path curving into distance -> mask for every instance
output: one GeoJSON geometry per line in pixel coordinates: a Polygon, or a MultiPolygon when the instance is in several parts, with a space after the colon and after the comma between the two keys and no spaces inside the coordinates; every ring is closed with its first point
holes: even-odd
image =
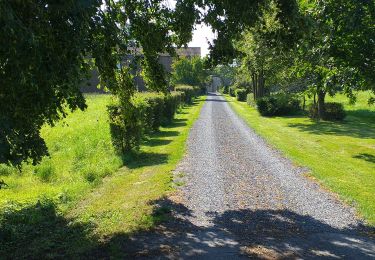
{"type": "Polygon", "coordinates": [[[250,256],[254,258],[273,259],[287,258],[298,259],[324,258],[375,259],[375,240],[366,235],[368,230],[356,216],[354,209],[344,205],[335,196],[304,176],[307,170],[294,165],[273,149],[237,116],[222,96],[215,94],[209,94],[200,115],[189,135],[187,155],[176,170],[176,182],[183,182],[178,195],[159,203],[172,208],[173,219],[162,225],[155,233],[137,241],[148,254],[136,255],[144,258],[195,259],[245,259],[250,256]]]}

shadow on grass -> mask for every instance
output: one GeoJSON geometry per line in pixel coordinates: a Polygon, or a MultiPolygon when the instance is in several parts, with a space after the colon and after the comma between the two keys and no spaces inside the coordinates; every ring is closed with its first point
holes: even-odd
{"type": "Polygon", "coordinates": [[[33,205],[22,205],[21,209],[19,205],[10,206],[4,210],[0,216],[0,255],[2,259],[46,259],[70,257],[84,254],[94,248],[100,247],[98,240],[92,233],[94,226],[89,224],[77,223],[73,223],[59,214],[54,203],[48,200],[44,200],[33,205]]]}
{"type": "Polygon", "coordinates": [[[134,169],[142,167],[157,165],[164,164],[168,162],[168,154],[161,153],[145,152],[131,152],[122,156],[122,160],[124,165],[130,169],[134,169]]]}
{"type": "Polygon", "coordinates": [[[154,211],[149,217],[154,226],[151,231],[139,230],[131,234],[119,233],[101,240],[92,233],[94,226],[82,223],[76,224],[58,214],[53,203],[45,203],[26,207],[20,210],[10,209],[0,217],[1,248],[0,253],[3,258],[26,258],[30,259],[63,258],[107,259],[112,258],[157,258],[161,259],[198,257],[205,258],[226,257],[239,257],[243,254],[255,258],[279,259],[290,258],[316,258],[320,257],[358,259],[373,259],[375,255],[375,240],[365,233],[372,231],[366,226],[355,226],[343,228],[335,228],[319,220],[307,215],[301,215],[288,210],[254,210],[246,209],[207,213],[212,219],[212,226],[197,226],[192,221],[192,212],[182,204],[163,199],[158,201],[150,202],[154,207],[154,211]]]}
{"type": "Polygon", "coordinates": [[[360,159],[364,160],[368,162],[375,163],[375,156],[371,154],[366,153],[363,153],[353,156],[353,158],[360,159]]]}
{"type": "Polygon", "coordinates": [[[325,134],[341,136],[347,136],[359,138],[374,139],[375,137],[375,122],[374,118],[367,115],[372,115],[373,117],[374,112],[370,111],[349,111],[348,115],[347,119],[341,122],[319,121],[314,121],[310,124],[300,123],[292,123],[288,124],[289,127],[293,127],[298,129],[301,131],[305,131],[310,133],[319,135],[321,134],[325,134]]]}

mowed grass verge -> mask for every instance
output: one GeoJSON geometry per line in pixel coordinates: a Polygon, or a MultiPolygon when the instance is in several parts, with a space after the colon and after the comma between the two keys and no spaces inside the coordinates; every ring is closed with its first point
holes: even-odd
{"type": "Polygon", "coordinates": [[[77,111],[68,116],[64,122],[53,128],[47,127],[42,131],[52,156],[39,166],[25,166],[22,173],[8,173],[6,168],[2,177],[9,184],[9,188],[0,190],[2,210],[0,216],[0,254],[10,258],[71,258],[99,256],[107,257],[120,254],[119,245],[123,245],[130,234],[151,228],[164,217],[163,210],[156,209],[154,202],[165,197],[172,188],[172,172],[185,152],[185,143],[191,126],[198,116],[205,97],[199,97],[193,105],[181,108],[172,124],[151,135],[142,145],[139,152],[122,156],[117,156],[112,147],[110,136],[106,108],[111,96],[99,95],[87,96],[88,104],[87,112],[77,111]],[[51,168],[51,174],[47,173],[48,178],[41,176],[40,167],[51,168]]]}
{"type": "Polygon", "coordinates": [[[258,134],[265,138],[268,142],[298,165],[307,166],[311,171],[311,175],[332,191],[340,195],[343,200],[357,208],[359,214],[367,220],[371,225],[375,225],[375,107],[367,104],[369,93],[361,92],[355,105],[350,105],[347,99],[341,95],[326,100],[344,103],[348,114],[343,122],[313,121],[305,116],[274,117],[274,118],[261,117],[255,108],[251,107],[244,102],[238,102],[233,97],[225,96],[232,107],[258,134]]]}

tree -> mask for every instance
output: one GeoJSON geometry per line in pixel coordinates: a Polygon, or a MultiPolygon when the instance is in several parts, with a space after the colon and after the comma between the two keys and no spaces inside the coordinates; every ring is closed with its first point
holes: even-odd
{"type": "Polygon", "coordinates": [[[180,1],[173,10],[164,5],[164,1],[160,0],[141,1],[131,0],[68,0],[64,1],[50,0],[0,0],[0,7],[0,81],[0,163],[10,163],[19,166],[22,161],[29,160],[37,164],[48,152],[46,145],[40,134],[41,127],[45,124],[52,125],[65,116],[69,110],[86,109],[85,100],[79,89],[79,85],[85,78],[90,67],[94,66],[98,69],[102,86],[121,96],[124,103],[128,101],[135,90],[129,66],[118,68],[118,64],[122,64],[123,57],[137,47],[142,47],[144,57],[143,61],[145,74],[153,89],[165,91],[167,86],[161,67],[156,58],[158,53],[167,51],[172,52],[174,45],[180,45],[191,40],[191,30],[196,17],[196,12],[191,3],[180,1]]]}
{"type": "Polygon", "coordinates": [[[248,28],[242,35],[242,38],[236,42],[235,47],[241,58],[241,64],[240,71],[245,74],[249,75],[249,79],[252,83],[252,90],[255,100],[269,94],[271,85],[276,84],[279,79],[278,74],[289,64],[289,52],[283,48],[279,39],[278,38],[278,34],[285,30],[278,17],[280,12],[275,1],[269,1],[268,5],[263,7],[259,19],[253,26],[248,28]]]}
{"type": "MultiPolygon", "coordinates": [[[[217,36],[210,48],[210,55],[209,60],[212,65],[231,63],[234,58],[238,58],[239,54],[235,49],[234,42],[238,41],[242,36],[244,29],[252,27],[256,24],[262,12],[263,8],[269,6],[269,1],[259,0],[250,0],[246,1],[242,0],[207,0],[203,1],[196,1],[199,6],[206,11],[201,20],[211,26],[217,36]]],[[[297,0],[275,0],[275,4],[279,10],[278,19],[282,26],[283,30],[277,32],[279,42],[286,50],[302,36],[304,29],[304,21],[299,12],[299,8],[297,0]]]]}
{"type": "Polygon", "coordinates": [[[235,64],[225,65],[227,64],[221,64],[223,65],[219,65],[214,68],[213,71],[214,74],[222,79],[224,87],[225,86],[229,86],[232,84],[233,84],[235,78],[236,68],[235,64]]]}
{"type": "Polygon", "coordinates": [[[196,86],[204,87],[207,81],[208,73],[204,66],[204,60],[199,57],[194,57],[190,58],[184,57],[176,60],[172,65],[172,76],[171,78],[172,84],[186,84],[196,86]]]}
{"type": "MultiPolygon", "coordinates": [[[[11,163],[19,166],[23,160],[31,160],[35,163],[39,162],[43,156],[48,154],[46,145],[40,134],[41,127],[46,123],[52,125],[65,116],[68,110],[85,109],[85,100],[78,88],[91,67],[96,67],[99,73],[102,86],[121,96],[122,102],[128,103],[135,90],[132,78],[130,65],[123,62],[124,57],[140,47],[143,51],[142,61],[144,77],[150,88],[159,91],[166,91],[167,87],[166,75],[157,60],[158,53],[168,52],[173,54],[174,46],[178,47],[190,41],[194,22],[203,22],[211,25],[218,36],[211,47],[210,62],[214,64],[232,60],[238,55],[232,43],[241,37],[244,28],[254,26],[262,9],[269,1],[255,0],[248,1],[238,0],[178,0],[174,9],[169,8],[163,0],[149,0],[145,1],[129,0],[0,0],[0,87],[0,163],[11,163]]],[[[303,26],[296,0],[274,0],[278,10],[278,20],[284,29],[276,32],[281,45],[286,48],[300,38],[303,26]]],[[[366,18],[363,23],[365,27],[373,21],[366,18]]],[[[371,67],[366,69],[367,75],[371,74],[371,67]]],[[[355,62],[358,69],[362,60],[355,62]]],[[[342,48],[347,53],[350,48],[342,48]]],[[[373,15],[373,11],[369,9],[369,14],[373,15]]],[[[341,59],[344,63],[350,60],[341,59]]],[[[361,46],[359,41],[356,46],[361,46]]]]}
{"type": "Polygon", "coordinates": [[[344,92],[354,103],[355,99],[354,90],[368,89],[371,88],[373,78],[368,71],[369,66],[374,69],[374,63],[368,62],[367,58],[364,53],[351,54],[351,46],[358,46],[361,42],[364,48],[372,55],[374,49],[371,38],[374,32],[374,26],[367,22],[374,13],[368,12],[359,12],[368,16],[357,18],[362,21],[360,26],[343,31],[341,27],[348,20],[352,19],[353,12],[347,11],[351,8],[359,10],[365,9],[366,10],[373,9],[373,2],[367,0],[367,7],[360,6],[366,3],[342,1],[342,6],[340,15],[332,9],[338,7],[335,1],[318,1],[318,4],[310,4],[303,6],[306,18],[310,20],[311,28],[308,34],[299,42],[299,46],[296,57],[294,69],[294,73],[297,78],[304,79],[309,83],[307,92],[317,96],[318,110],[319,117],[322,118],[325,111],[325,98],[327,94],[333,95],[338,92],[344,92]],[[359,39],[353,39],[352,34],[359,36],[359,39]],[[373,32],[368,34],[365,32],[373,32]],[[349,57],[353,56],[353,60],[349,57]]]}

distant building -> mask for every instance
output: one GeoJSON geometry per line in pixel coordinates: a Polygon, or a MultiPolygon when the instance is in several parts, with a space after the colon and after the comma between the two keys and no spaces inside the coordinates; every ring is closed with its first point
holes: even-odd
{"type": "MultiPolygon", "coordinates": [[[[98,88],[99,82],[98,76],[98,72],[96,69],[91,72],[91,76],[89,80],[82,85],[81,90],[84,93],[104,93],[106,92],[98,88]]],[[[201,56],[201,47],[188,47],[186,48],[181,48],[176,50],[178,56],[183,57],[190,57],[201,56]]],[[[171,72],[172,70],[173,57],[167,53],[165,54],[160,54],[159,59],[160,64],[162,64],[164,68],[167,72],[171,72]]],[[[139,91],[145,91],[146,87],[142,77],[136,76],[134,79],[136,86],[139,91]]],[[[132,59],[132,55],[128,55],[127,59],[132,59]]]]}

